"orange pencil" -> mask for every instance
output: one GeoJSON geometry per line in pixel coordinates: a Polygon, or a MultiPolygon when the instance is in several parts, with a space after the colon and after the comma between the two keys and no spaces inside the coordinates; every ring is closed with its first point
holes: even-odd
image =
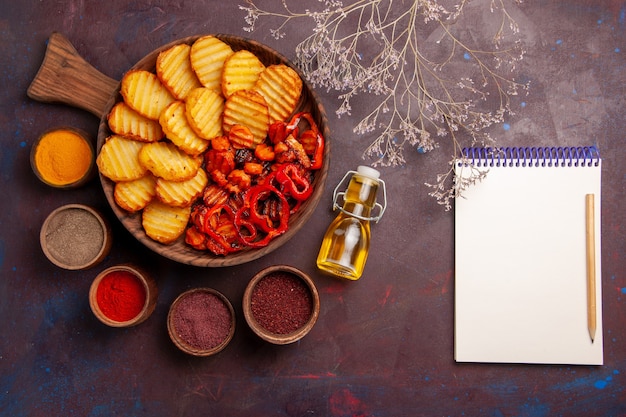
{"type": "Polygon", "coordinates": [[[586,194],[586,252],[587,274],[587,308],[588,328],[589,334],[593,343],[596,331],[596,278],[595,255],[595,221],[594,194],[586,194]]]}

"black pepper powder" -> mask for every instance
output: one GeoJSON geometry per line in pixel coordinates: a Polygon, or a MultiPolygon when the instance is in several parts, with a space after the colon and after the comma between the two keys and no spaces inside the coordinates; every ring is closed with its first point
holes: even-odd
{"type": "Polygon", "coordinates": [[[53,257],[59,261],[67,265],[76,266],[87,264],[98,256],[103,245],[104,239],[104,231],[98,219],[88,212],[78,208],[70,208],[61,211],[54,216],[47,228],[45,239],[48,250],[53,257]]]}

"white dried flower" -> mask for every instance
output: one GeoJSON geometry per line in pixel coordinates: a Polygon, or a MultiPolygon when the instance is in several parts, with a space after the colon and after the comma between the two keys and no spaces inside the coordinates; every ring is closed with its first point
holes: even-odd
{"type": "MultiPolygon", "coordinates": [[[[276,40],[285,37],[287,24],[297,19],[310,19],[313,24],[312,33],[297,45],[294,60],[312,85],[338,92],[340,103],[336,111],[336,116],[351,115],[353,98],[360,93],[371,94],[373,109],[357,123],[353,130],[360,136],[377,132],[377,136],[363,152],[363,157],[372,159],[372,165],[392,166],[404,164],[405,146],[423,153],[438,148],[437,138],[450,138],[456,155],[461,150],[460,137],[467,138],[469,147],[479,143],[495,144],[486,128],[504,121],[506,115],[511,114],[510,97],[529,89],[529,83],[522,84],[503,74],[513,72],[525,53],[518,35],[520,28],[505,7],[505,0],[491,0],[486,3],[486,12],[495,14],[493,21],[500,23],[490,37],[494,49],[484,49],[472,44],[473,38],[462,38],[463,32],[455,31],[455,26],[463,17],[470,0],[407,0],[400,2],[389,0],[353,0],[348,4],[338,0],[319,0],[316,9],[312,6],[302,12],[291,11],[287,0],[282,0],[283,11],[261,10],[252,0],[246,0],[248,6],[239,6],[245,13],[246,31],[252,31],[260,17],[272,17],[279,20],[279,26],[269,31],[276,40]],[[420,35],[427,25],[440,32],[432,42],[435,50],[444,52],[441,56],[428,54],[420,35]],[[449,78],[443,72],[454,62],[464,62],[472,75],[459,79],[449,78]],[[499,108],[487,109],[480,107],[492,102],[500,102],[499,108]]],[[[452,167],[444,174],[438,175],[430,194],[446,207],[450,208],[450,201],[470,185],[484,176],[483,172],[473,171],[471,176],[455,182],[452,167]]]]}

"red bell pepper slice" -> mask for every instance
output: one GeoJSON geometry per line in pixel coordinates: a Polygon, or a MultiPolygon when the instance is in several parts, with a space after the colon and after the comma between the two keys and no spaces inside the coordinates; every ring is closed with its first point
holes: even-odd
{"type": "Polygon", "coordinates": [[[316,145],[314,153],[311,159],[311,165],[310,169],[315,170],[322,168],[323,161],[325,142],[323,136],[317,131],[316,141],[316,145]]]}
{"type": "Polygon", "coordinates": [[[283,193],[273,186],[268,184],[258,185],[251,188],[246,194],[245,198],[246,202],[244,205],[250,208],[249,217],[251,222],[265,232],[277,232],[281,234],[287,230],[289,217],[289,205],[283,193]],[[262,213],[259,208],[259,204],[273,195],[278,198],[280,210],[279,217],[279,222],[278,226],[274,226],[274,222],[270,219],[269,215],[262,213]]]}
{"type": "Polygon", "coordinates": [[[309,122],[311,130],[316,134],[315,148],[311,161],[311,165],[310,169],[314,170],[322,168],[324,154],[325,142],[324,138],[320,132],[318,127],[310,113],[305,113],[301,115],[309,122]]]}
{"type": "Polygon", "coordinates": [[[238,234],[238,238],[246,245],[255,248],[264,247],[275,237],[281,235],[287,231],[290,212],[289,205],[285,196],[276,188],[268,184],[254,186],[246,192],[244,205],[235,214],[234,224],[238,234]],[[259,211],[259,203],[265,201],[273,195],[279,199],[279,207],[280,211],[278,224],[271,220],[267,214],[264,214],[259,211]],[[264,237],[258,239],[259,234],[258,231],[265,233],[264,237]]]}
{"type": "Polygon", "coordinates": [[[268,136],[272,144],[276,144],[283,141],[291,134],[298,137],[298,131],[297,122],[294,127],[292,124],[288,124],[282,121],[278,121],[273,123],[269,127],[268,132],[268,136]]]}
{"type": "Polygon", "coordinates": [[[312,193],[313,189],[309,181],[295,164],[285,164],[276,174],[276,180],[280,183],[284,193],[299,201],[303,201],[309,198],[312,193]]]}
{"type": "Polygon", "coordinates": [[[309,169],[319,169],[322,167],[325,144],[324,138],[320,132],[319,129],[312,116],[309,112],[299,112],[294,115],[286,125],[284,122],[276,122],[270,125],[268,134],[270,139],[273,144],[284,141],[290,134],[297,138],[298,136],[298,124],[302,118],[306,119],[315,135],[315,149],[311,159],[312,165],[309,169]]]}
{"type": "Polygon", "coordinates": [[[258,232],[256,226],[249,221],[249,208],[242,207],[235,212],[234,223],[238,238],[241,243],[245,246],[249,246],[257,240],[258,232]]]}
{"type": "Polygon", "coordinates": [[[204,215],[203,224],[203,232],[209,236],[209,238],[217,245],[211,245],[211,250],[217,254],[227,254],[236,251],[222,234],[216,231],[221,221],[221,219],[223,212],[229,220],[227,221],[234,221],[235,214],[232,208],[226,204],[218,204],[208,209],[204,215]]]}
{"type": "MultiPolygon", "coordinates": [[[[322,168],[324,154],[325,142],[323,135],[321,134],[317,125],[311,114],[308,112],[301,112],[294,115],[290,121],[286,126],[285,131],[286,132],[285,137],[287,137],[289,133],[294,131],[297,128],[298,124],[302,118],[306,119],[315,135],[315,148],[311,160],[311,165],[310,169],[315,170],[322,168]]],[[[294,138],[299,135],[294,134],[294,138]]]]}

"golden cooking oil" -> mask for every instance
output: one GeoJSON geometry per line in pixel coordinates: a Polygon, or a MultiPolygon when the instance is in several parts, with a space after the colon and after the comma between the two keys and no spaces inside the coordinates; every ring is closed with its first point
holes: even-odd
{"type": "Polygon", "coordinates": [[[330,225],[324,236],[317,259],[317,265],[320,270],[335,276],[352,280],[356,280],[360,278],[363,272],[368,255],[370,244],[370,220],[379,221],[385,208],[376,202],[377,191],[380,183],[385,184],[379,178],[380,174],[377,170],[364,166],[359,166],[356,172],[348,172],[344,178],[352,174],[347,190],[343,194],[337,191],[343,180],[335,190],[334,200],[334,209],[339,208],[340,212],[330,225]],[[371,217],[372,210],[377,206],[381,209],[379,217],[371,217]],[[343,206],[339,207],[337,200],[340,196],[344,198],[343,206]]]}

